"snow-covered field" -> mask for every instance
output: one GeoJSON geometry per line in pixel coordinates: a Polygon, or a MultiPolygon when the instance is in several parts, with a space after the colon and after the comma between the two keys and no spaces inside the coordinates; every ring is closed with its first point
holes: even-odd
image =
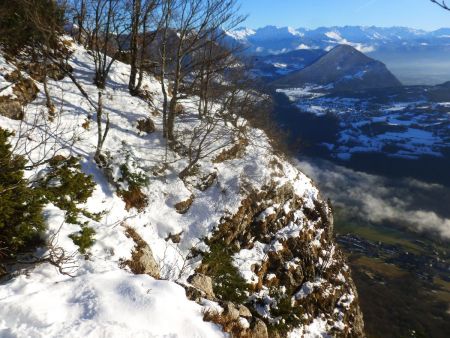
{"type": "MultiPolygon", "coordinates": [[[[93,160],[97,136],[94,120],[86,129],[87,116],[96,114],[69,78],[49,82],[49,89],[56,106],[62,108],[61,115],[52,122],[62,132],[51,143],[63,147],[62,154],[80,156],[84,172],[93,176],[97,185],[93,195],[83,207],[92,212],[104,212],[100,221],[87,220],[96,231],[95,240],[88,259],[79,253],[69,235],[80,230],[80,225],[64,223],[64,212],[51,204],[46,206],[45,213],[48,225],[47,237],[57,233],[57,244],[69,253],[75,253],[76,267],[69,269],[74,278],[59,273],[55,267],[47,263],[23,271],[11,280],[0,284],[0,337],[219,337],[226,336],[218,325],[203,321],[203,313],[207,308],[187,299],[183,288],[176,283],[184,283],[198,265],[198,260],[185,261],[191,247],[207,250],[203,240],[215,230],[222,216],[234,214],[242,202],[241,188],[242,182],[256,189],[275,179],[280,185],[290,180],[294,183],[297,194],[312,206],[319,193],[309,179],[285,161],[281,170],[284,174],[274,178],[269,163],[274,158],[263,131],[251,130],[258,144],[250,144],[242,157],[214,164],[209,157],[200,163],[201,173],[217,173],[216,182],[204,192],[179,180],[178,173],[188,164],[185,159],[166,149],[162,136],[162,123],[160,114],[150,114],[161,106],[162,97],[158,81],[146,77],[143,88],[151,93],[154,107],[140,99],[129,95],[127,89],[129,69],[127,65],[116,62],[112,68],[107,88],[104,92],[104,111],[110,115],[111,128],[103,148],[117,166],[128,161],[128,165],[136,171],[147,174],[150,179],[143,191],[148,198],[148,205],[141,213],[133,209],[127,211],[123,200],[119,198],[93,160]],[[119,266],[121,260],[130,259],[135,243],[125,235],[125,226],[133,228],[149,245],[161,269],[161,281],[146,275],[135,275],[119,266]],[[148,135],[137,131],[137,120],[149,116],[155,121],[156,132],[148,135]],[[174,205],[193,197],[193,204],[186,214],[177,213],[174,205]],[[169,164],[162,175],[151,175],[163,161],[169,164]],[[170,234],[182,234],[178,245],[167,239],[170,234]],[[72,138],[77,138],[73,147],[64,147],[72,138]]],[[[98,89],[92,84],[93,60],[83,48],[75,46],[70,63],[76,76],[89,96],[96,97],[98,89]]],[[[193,97],[182,102],[187,113],[179,118],[177,132],[193,128],[198,121],[194,118],[196,101],[193,97]]],[[[325,337],[326,323],[319,318],[308,325],[292,333],[292,337],[325,337]]],[[[40,91],[37,99],[26,107],[25,127],[37,118],[45,105],[42,85],[38,84],[40,91]]],[[[0,127],[19,130],[20,122],[0,116],[0,127]]],[[[0,73],[4,74],[14,69],[0,56],[0,73]]],[[[248,262],[236,263],[244,277],[249,276],[248,262]]],[[[40,141],[33,131],[28,139],[31,143],[40,141]]],[[[0,75],[1,87],[6,80],[0,75]]]]}
{"type": "Polygon", "coordinates": [[[434,102],[424,99],[398,102],[393,96],[388,104],[377,102],[375,98],[364,98],[327,96],[327,88],[316,86],[306,86],[308,87],[277,90],[288,96],[291,101],[296,103],[301,111],[313,114],[319,117],[329,114],[337,118],[339,122],[339,132],[337,141],[332,146],[332,154],[341,159],[349,159],[355,153],[373,152],[384,153],[393,157],[416,159],[424,155],[440,157],[450,148],[450,121],[448,108],[445,102],[434,102]]]}

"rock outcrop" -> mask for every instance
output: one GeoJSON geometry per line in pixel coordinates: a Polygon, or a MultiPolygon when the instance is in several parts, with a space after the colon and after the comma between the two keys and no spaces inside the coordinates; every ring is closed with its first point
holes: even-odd
{"type": "MultiPolygon", "coordinates": [[[[248,308],[252,315],[249,321],[253,328],[243,329],[239,334],[233,333],[238,337],[252,336],[257,337],[265,336],[263,325],[267,327],[269,337],[285,337],[290,333],[307,329],[314,321],[321,321],[330,335],[338,337],[364,337],[364,327],[356,290],[344,257],[334,240],[332,211],[328,203],[317,197],[305,198],[300,187],[301,181],[288,181],[281,185],[274,182],[257,191],[250,192],[242,202],[238,212],[229,217],[223,217],[218,230],[207,242],[212,248],[218,245],[228,248],[235,267],[245,279],[248,286],[248,298],[241,304],[248,308]]],[[[219,289],[224,280],[216,275],[217,269],[209,258],[199,267],[198,271],[213,278],[213,285],[219,289]]],[[[223,301],[232,296],[219,292],[216,296],[223,301]]]]}
{"type": "Polygon", "coordinates": [[[35,100],[39,91],[36,85],[32,79],[22,75],[20,71],[16,70],[3,76],[4,78],[11,88],[11,94],[0,96],[0,115],[16,120],[21,120],[23,117],[24,106],[35,100]]]}
{"type": "Polygon", "coordinates": [[[121,267],[127,267],[135,274],[146,274],[158,279],[160,278],[160,267],[158,263],[155,259],[152,251],[150,247],[134,229],[127,227],[125,233],[125,234],[135,242],[135,247],[132,253],[131,259],[121,262],[121,267]]]}

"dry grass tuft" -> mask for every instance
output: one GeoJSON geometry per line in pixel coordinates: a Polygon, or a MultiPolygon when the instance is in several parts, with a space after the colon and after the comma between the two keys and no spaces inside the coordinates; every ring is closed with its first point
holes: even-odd
{"type": "Polygon", "coordinates": [[[146,195],[137,187],[133,187],[129,189],[131,190],[124,191],[120,191],[120,195],[124,201],[126,205],[126,209],[128,212],[131,208],[135,208],[140,212],[144,210],[148,203],[148,200],[146,195]]]}
{"type": "Polygon", "coordinates": [[[213,310],[207,310],[203,312],[203,320],[207,322],[211,322],[216,324],[222,326],[223,332],[228,333],[234,338],[257,338],[253,337],[250,331],[242,327],[240,323],[229,315],[226,315],[213,310]]]}

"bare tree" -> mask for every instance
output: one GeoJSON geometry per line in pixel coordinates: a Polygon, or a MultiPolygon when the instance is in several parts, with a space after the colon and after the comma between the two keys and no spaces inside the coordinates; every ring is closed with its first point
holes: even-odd
{"type": "Polygon", "coordinates": [[[98,91],[98,99],[96,111],[97,115],[97,144],[96,151],[94,157],[96,163],[102,166],[105,162],[102,156],[102,151],[104,143],[110,127],[109,113],[106,113],[106,122],[104,131],[103,129],[103,124],[102,120],[103,116],[103,106],[102,91],[98,91]]]}
{"type": "Polygon", "coordinates": [[[162,89],[165,100],[163,108],[164,128],[164,136],[170,141],[175,140],[174,129],[178,102],[182,94],[182,90],[188,77],[192,76],[196,68],[201,65],[195,61],[194,54],[208,44],[212,36],[218,37],[242,22],[243,18],[237,14],[236,0],[221,1],[217,0],[167,0],[164,7],[163,16],[164,25],[160,52],[161,82],[162,89]],[[170,94],[165,83],[168,79],[170,86],[170,94]],[[168,101],[169,93],[171,97],[168,101]]]}
{"type": "Polygon", "coordinates": [[[450,7],[448,6],[444,0],[429,0],[432,2],[436,4],[442,8],[446,10],[450,11],[450,7]]]}
{"type": "Polygon", "coordinates": [[[217,89],[213,99],[208,96],[206,98],[209,104],[198,124],[192,129],[186,129],[181,136],[181,142],[185,145],[186,149],[185,153],[188,160],[188,165],[180,172],[179,177],[183,179],[190,174],[192,170],[200,160],[216,155],[221,151],[231,146],[241,146],[247,143],[248,138],[246,125],[248,120],[242,118],[240,114],[242,109],[256,109],[259,100],[251,91],[242,89],[237,83],[228,82],[227,85],[217,89]]]}
{"type": "Polygon", "coordinates": [[[214,33],[202,48],[194,54],[196,70],[194,71],[195,77],[192,83],[192,94],[198,96],[198,114],[200,119],[207,115],[215,99],[219,98],[224,87],[223,83],[227,81],[227,70],[235,67],[239,67],[239,61],[234,57],[234,53],[238,51],[237,47],[234,49],[226,48],[221,45],[220,39],[214,33]]]}
{"type": "Polygon", "coordinates": [[[103,101],[103,94],[102,90],[98,90],[98,96],[96,101],[89,95],[77,79],[68,69],[61,64],[60,67],[71,80],[77,88],[81,94],[87,101],[91,107],[95,110],[96,114],[97,134],[97,142],[95,154],[94,159],[98,165],[102,167],[106,164],[105,159],[102,155],[102,151],[104,143],[108,134],[110,127],[109,112],[104,116],[103,101]],[[105,117],[105,127],[103,130],[103,118],[105,117]]]}
{"type": "Polygon", "coordinates": [[[131,0],[132,2],[131,28],[130,43],[130,66],[131,66],[129,82],[129,89],[131,94],[134,95],[138,94],[142,85],[144,70],[144,66],[146,58],[146,51],[153,42],[159,31],[161,20],[155,16],[156,10],[160,4],[160,0],[131,0]],[[148,30],[153,28],[152,33],[148,30]]]}
{"type": "Polygon", "coordinates": [[[128,87],[131,94],[136,93],[136,84],[137,68],[138,46],[138,41],[140,21],[142,6],[141,0],[132,0],[131,30],[130,43],[130,63],[131,67],[130,74],[129,83],[128,87]]]}
{"type": "Polygon", "coordinates": [[[129,21],[127,17],[129,11],[126,10],[126,2],[119,0],[86,0],[86,13],[83,26],[87,36],[88,47],[92,52],[95,68],[95,73],[94,82],[100,90],[105,88],[108,75],[113,64],[117,59],[123,49],[123,45],[127,42],[124,33],[129,30],[129,21]]]}
{"type": "MultiPolygon", "coordinates": [[[[109,131],[110,125],[109,114],[104,112],[103,101],[103,91],[111,68],[123,49],[123,45],[126,44],[126,35],[125,33],[129,31],[130,21],[127,16],[129,12],[127,9],[128,1],[112,0],[83,0],[78,6],[81,6],[79,11],[83,21],[83,33],[86,34],[88,46],[91,50],[94,61],[95,69],[94,83],[98,86],[97,98],[90,97],[89,95],[77,79],[70,71],[64,72],[72,81],[86,100],[96,110],[97,138],[97,144],[94,159],[98,165],[103,166],[105,161],[102,155],[103,146],[109,131]]],[[[76,2],[71,5],[77,7],[76,2]]],[[[60,69],[64,67],[60,63],[60,69]]]]}
{"type": "Polygon", "coordinates": [[[76,41],[81,44],[83,44],[86,42],[85,37],[86,37],[85,22],[87,14],[87,9],[86,5],[87,0],[71,0],[70,12],[73,16],[72,20],[77,26],[76,31],[72,30],[72,34],[76,37],[76,41]]]}

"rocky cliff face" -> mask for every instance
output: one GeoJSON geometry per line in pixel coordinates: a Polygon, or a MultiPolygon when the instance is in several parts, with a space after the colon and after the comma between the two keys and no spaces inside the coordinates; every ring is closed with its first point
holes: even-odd
{"type": "MultiPolygon", "coordinates": [[[[243,305],[251,311],[251,317],[243,318],[249,322],[249,330],[244,325],[241,330],[229,330],[237,337],[262,337],[255,334],[255,327],[261,326],[263,322],[267,328],[268,337],[294,337],[313,336],[322,330],[328,334],[337,337],[364,337],[363,319],[358,303],[358,296],[343,254],[334,242],[332,209],[328,203],[320,199],[318,192],[302,174],[297,172],[277,158],[271,164],[274,178],[279,178],[258,189],[247,191],[237,213],[222,218],[218,228],[207,242],[210,247],[222,247],[229,248],[222,254],[231,256],[233,263],[247,284],[248,297],[241,300],[234,299],[235,306],[243,305]]],[[[219,293],[225,277],[215,273],[217,263],[206,259],[196,271],[202,274],[211,276],[213,284],[219,293]]],[[[229,294],[216,295],[222,305],[231,298],[229,294]]]]}

